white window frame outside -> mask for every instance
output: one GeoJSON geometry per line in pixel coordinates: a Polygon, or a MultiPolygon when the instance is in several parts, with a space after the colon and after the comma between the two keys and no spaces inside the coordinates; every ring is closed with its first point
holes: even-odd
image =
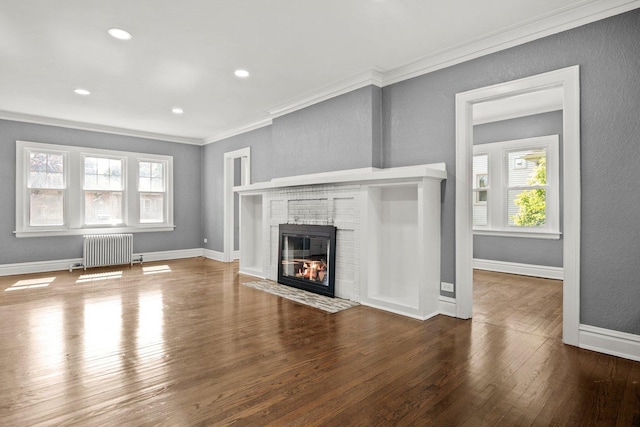
{"type": "Polygon", "coordinates": [[[488,212],[488,220],[486,226],[473,225],[473,235],[479,235],[549,239],[559,239],[561,235],[560,226],[559,191],[560,185],[559,162],[559,135],[548,135],[538,137],[473,145],[473,156],[482,155],[488,155],[488,169],[489,181],[487,206],[488,212]],[[508,226],[507,200],[508,184],[508,152],[544,148],[547,153],[546,175],[547,180],[546,203],[546,218],[545,225],[537,227],[508,226]]]}
{"type": "Polygon", "coordinates": [[[16,228],[14,234],[18,237],[34,237],[80,235],[96,233],[124,233],[173,231],[175,227],[173,211],[173,156],[80,147],[22,141],[16,141],[16,228]],[[123,218],[124,224],[113,226],[108,225],[84,226],[84,156],[92,156],[114,158],[122,158],[124,162],[123,218]],[[28,172],[29,152],[33,151],[64,154],[65,163],[64,168],[66,184],[64,204],[64,226],[31,226],[29,219],[30,208],[29,203],[28,172]],[[160,223],[141,223],[138,184],[138,161],[162,162],[165,166],[165,186],[164,221],[160,223]]]}

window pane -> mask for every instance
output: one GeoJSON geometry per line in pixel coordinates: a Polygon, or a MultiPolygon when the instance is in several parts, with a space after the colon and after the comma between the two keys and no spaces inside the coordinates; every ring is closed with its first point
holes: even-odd
{"type": "Polygon", "coordinates": [[[488,175],[488,155],[478,155],[473,157],[473,188],[484,188],[489,186],[488,175]]]}
{"type": "Polygon", "coordinates": [[[157,162],[139,162],[139,185],[138,187],[139,191],[154,191],[163,192],[165,191],[164,184],[164,167],[163,163],[157,162]]]}
{"type": "Polygon", "coordinates": [[[31,152],[29,160],[29,179],[28,188],[45,188],[60,189],[65,188],[64,171],[64,155],[60,154],[31,152]]]}
{"type": "Polygon", "coordinates": [[[29,187],[32,188],[46,188],[47,175],[46,172],[37,172],[31,171],[29,177],[29,187]]]}
{"type": "Polygon", "coordinates": [[[89,157],[85,157],[84,180],[84,189],[89,190],[107,190],[120,191],[124,189],[122,176],[123,164],[123,160],[116,159],[89,157]]]}
{"type": "Polygon", "coordinates": [[[488,225],[488,207],[487,203],[488,193],[487,191],[474,191],[473,216],[473,226],[484,226],[488,225]]]}
{"type": "Polygon", "coordinates": [[[161,192],[164,191],[164,180],[161,178],[151,178],[151,190],[153,191],[157,191],[161,192]]]}
{"type": "Polygon", "coordinates": [[[484,226],[488,225],[488,209],[487,202],[489,195],[488,187],[489,187],[489,173],[488,155],[485,154],[481,155],[477,155],[473,157],[473,189],[475,190],[473,193],[473,226],[484,226]],[[478,189],[485,189],[486,187],[487,190],[478,191],[478,189]]]}
{"type": "Polygon", "coordinates": [[[546,189],[537,188],[539,189],[517,190],[508,190],[508,223],[510,226],[533,227],[545,226],[546,220],[546,189]]]}
{"type": "Polygon", "coordinates": [[[534,149],[519,151],[513,151],[508,153],[508,186],[511,187],[521,186],[546,185],[546,149],[542,149],[534,149]]]}
{"type": "Polygon", "coordinates": [[[46,153],[38,153],[30,152],[30,171],[46,172],[46,167],[47,157],[46,153]]]}
{"type": "Polygon", "coordinates": [[[151,175],[151,171],[150,173],[151,168],[151,164],[148,162],[140,162],[139,165],[139,176],[142,177],[150,177],[151,175]]]}
{"type": "Polygon", "coordinates": [[[123,197],[121,192],[113,192],[85,191],[85,224],[94,225],[114,225],[123,223],[122,204],[123,197]]]}
{"type": "Polygon", "coordinates": [[[140,193],[140,223],[160,223],[164,222],[164,193],[140,193]]]}
{"type": "Polygon", "coordinates": [[[63,173],[63,162],[64,156],[60,154],[47,154],[47,172],[57,174],[63,173]]]}
{"type": "Polygon", "coordinates": [[[30,226],[59,226],[64,225],[64,191],[60,190],[30,190],[30,226]]]}

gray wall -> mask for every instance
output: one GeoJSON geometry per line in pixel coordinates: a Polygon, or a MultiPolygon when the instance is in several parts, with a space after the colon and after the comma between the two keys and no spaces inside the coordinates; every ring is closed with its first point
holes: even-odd
{"type": "MultiPolygon", "coordinates": [[[[482,236],[473,236],[473,258],[540,265],[545,266],[562,267],[562,240],[552,240],[510,237],[482,236]]],[[[473,144],[482,144],[556,134],[560,136],[560,153],[562,153],[562,111],[558,111],[478,125],[473,127],[473,144]]],[[[560,221],[562,225],[562,187],[563,177],[561,156],[560,161],[560,221]]]]}
{"type": "Polygon", "coordinates": [[[373,86],[368,86],[277,118],[273,121],[273,177],[282,177],[375,166],[381,165],[382,142],[381,137],[381,89],[373,86]]]}
{"type": "Polygon", "coordinates": [[[200,157],[201,147],[196,146],[56,127],[0,120],[0,198],[3,202],[0,207],[0,264],[4,264],[77,258],[82,256],[82,240],[80,236],[16,238],[12,235],[15,228],[15,206],[16,140],[139,152],[174,156],[174,218],[177,228],[172,232],[148,233],[136,233],[134,237],[134,252],[139,253],[169,250],[200,248],[201,223],[200,208],[201,183],[200,157]]]}
{"type": "Polygon", "coordinates": [[[582,197],[581,268],[581,323],[640,335],[640,290],[636,266],[640,257],[640,194],[633,185],[640,181],[640,87],[638,76],[640,65],[640,9],[626,13],[392,85],[383,89],[383,141],[384,163],[387,167],[442,161],[446,162],[449,176],[444,189],[442,224],[442,280],[455,282],[454,225],[455,173],[455,94],[465,91],[574,65],[580,65],[581,91],[581,167],[582,197]]]}

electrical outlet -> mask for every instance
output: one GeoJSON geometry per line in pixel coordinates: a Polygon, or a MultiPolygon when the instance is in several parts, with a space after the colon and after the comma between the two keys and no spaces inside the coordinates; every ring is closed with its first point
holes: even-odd
{"type": "Polygon", "coordinates": [[[208,239],[206,238],[204,238],[204,243],[207,243],[208,241],[208,239]]]}
{"type": "Polygon", "coordinates": [[[447,292],[454,292],[454,286],[452,283],[442,282],[441,283],[441,290],[447,292]]]}

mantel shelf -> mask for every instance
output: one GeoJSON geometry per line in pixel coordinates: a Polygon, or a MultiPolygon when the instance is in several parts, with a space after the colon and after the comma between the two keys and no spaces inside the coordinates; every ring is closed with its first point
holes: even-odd
{"type": "Polygon", "coordinates": [[[321,185],[348,184],[376,184],[414,182],[426,179],[444,180],[447,176],[446,167],[444,163],[422,165],[379,169],[381,168],[366,168],[316,174],[303,175],[294,177],[278,178],[266,182],[234,187],[234,192],[245,194],[258,193],[268,190],[291,187],[321,185]]]}

